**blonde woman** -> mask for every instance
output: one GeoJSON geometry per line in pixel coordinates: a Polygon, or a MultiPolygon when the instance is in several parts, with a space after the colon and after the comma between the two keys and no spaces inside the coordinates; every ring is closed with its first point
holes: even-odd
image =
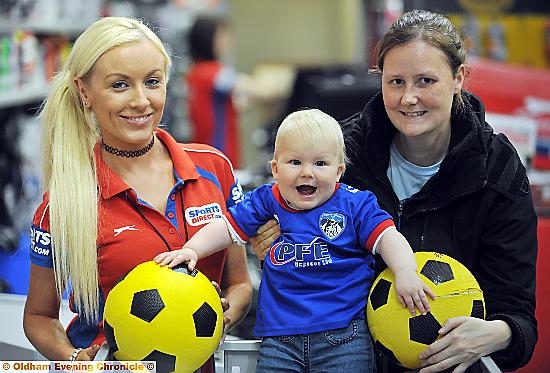
{"type": "MultiPolygon", "coordinates": [[[[62,70],[58,73],[40,114],[44,127],[43,171],[44,199],[36,211],[31,229],[31,262],[30,283],[24,315],[24,331],[38,351],[51,360],[92,360],[105,339],[101,321],[104,301],[116,281],[138,264],[153,259],[159,252],[181,248],[211,217],[207,215],[193,221],[191,212],[201,215],[204,206],[216,206],[222,213],[241,198],[241,190],[230,163],[223,154],[208,146],[179,144],[165,131],[159,128],[163,113],[171,61],[162,43],[153,31],[138,20],[120,17],[106,17],[92,24],[77,40],[62,70]],[[70,290],[72,311],[78,314],[65,331],[58,319],[60,300],[66,289],[70,290]]],[[[235,245],[229,252],[223,251],[206,259],[199,268],[212,280],[222,285],[226,327],[231,327],[246,314],[251,300],[251,284],[246,265],[244,247],[235,245]]],[[[205,371],[213,370],[211,362],[205,371]]]]}

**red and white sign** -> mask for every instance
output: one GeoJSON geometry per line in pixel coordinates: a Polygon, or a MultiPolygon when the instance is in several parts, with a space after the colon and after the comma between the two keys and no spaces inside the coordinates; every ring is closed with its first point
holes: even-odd
{"type": "Polygon", "coordinates": [[[488,122],[498,131],[506,134],[522,154],[522,158],[532,158],[534,168],[550,169],[550,70],[512,65],[500,62],[477,58],[472,58],[470,62],[470,75],[466,83],[466,89],[479,96],[485,104],[488,122]],[[522,128],[532,126],[534,122],[536,126],[535,150],[532,149],[531,129],[522,128]]]}

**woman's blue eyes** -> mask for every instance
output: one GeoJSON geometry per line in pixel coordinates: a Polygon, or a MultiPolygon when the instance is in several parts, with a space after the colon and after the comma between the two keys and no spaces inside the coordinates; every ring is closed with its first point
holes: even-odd
{"type": "MultiPolygon", "coordinates": [[[[112,84],[112,88],[117,89],[121,89],[128,88],[129,84],[125,81],[117,81],[112,84]]],[[[145,81],[145,85],[149,87],[154,87],[160,84],[160,79],[156,78],[150,78],[145,81]]]]}
{"type": "Polygon", "coordinates": [[[128,87],[128,86],[125,82],[119,81],[116,82],[112,84],[112,88],[119,89],[120,89],[128,87]]]}
{"type": "Polygon", "coordinates": [[[156,78],[151,78],[146,81],[146,85],[151,86],[155,86],[159,84],[160,82],[160,80],[156,78]]]}

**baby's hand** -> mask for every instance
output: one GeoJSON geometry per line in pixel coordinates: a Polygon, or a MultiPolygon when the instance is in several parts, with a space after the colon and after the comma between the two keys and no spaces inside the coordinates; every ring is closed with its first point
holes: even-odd
{"type": "Polygon", "coordinates": [[[412,315],[416,315],[415,305],[423,315],[430,311],[430,307],[427,296],[428,294],[434,301],[436,297],[434,292],[425,284],[414,270],[401,270],[395,274],[395,288],[399,301],[403,307],[408,307],[412,315]]]}
{"type": "Polygon", "coordinates": [[[162,266],[166,265],[170,268],[182,263],[187,263],[187,266],[190,271],[194,270],[196,264],[198,260],[198,256],[196,252],[189,248],[183,247],[182,249],[160,253],[154,259],[154,261],[162,266]]]}

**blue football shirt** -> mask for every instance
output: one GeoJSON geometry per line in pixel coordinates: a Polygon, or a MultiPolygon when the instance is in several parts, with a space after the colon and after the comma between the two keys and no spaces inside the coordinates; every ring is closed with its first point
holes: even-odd
{"type": "Polygon", "coordinates": [[[368,292],[374,278],[374,259],[372,250],[381,234],[394,225],[390,215],[380,209],[374,195],[368,191],[360,191],[344,184],[338,184],[332,197],[322,205],[310,210],[294,210],[287,205],[280,194],[277,184],[270,185],[266,184],[247,194],[242,202],[230,208],[227,219],[230,223],[232,234],[244,242],[254,235],[260,225],[275,217],[280,223],[282,234],[273,244],[263,266],[254,334],[258,337],[313,333],[347,326],[352,319],[364,319],[368,292]]]}

